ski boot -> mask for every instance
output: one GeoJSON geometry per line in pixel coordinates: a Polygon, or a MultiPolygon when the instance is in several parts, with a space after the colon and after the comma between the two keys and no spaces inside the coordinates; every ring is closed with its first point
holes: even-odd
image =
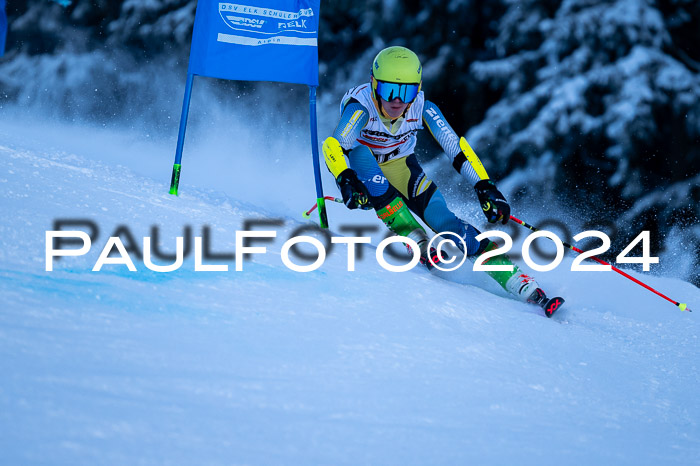
{"type": "MultiPolygon", "coordinates": [[[[420,263],[426,267],[431,272],[437,265],[446,261],[450,256],[443,249],[439,255],[436,248],[431,246],[428,252],[427,247],[426,247],[429,242],[426,236],[425,240],[417,241],[420,249],[420,263]]],[[[405,245],[410,256],[413,254],[412,249],[407,243],[405,245]]]]}
{"type": "Polygon", "coordinates": [[[547,298],[545,291],[540,288],[535,279],[519,271],[507,280],[505,288],[512,294],[529,303],[535,304],[541,307],[544,311],[546,316],[549,318],[562,306],[565,301],[562,297],[547,298]]]}
{"type": "Polygon", "coordinates": [[[449,255],[443,250],[441,250],[439,255],[435,247],[430,247],[430,249],[427,253],[427,257],[423,252],[421,255],[421,264],[425,265],[429,271],[433,270],[439,264],[444,263],[448,258],[449,260],[449,255]]]}
{"type": "MultiPolygon", "coordinates": [[[[511,260],[504,254],[500,254],[489,258],[483,262],[486,265],[507,265],[513,267],[512,271],[487,271],[486,273],[494,279],[507,291],[516,297],[525,302],[538,305],[544,310],[547,317],[551,317],[561,306],[565,302],[562,297],[548,298],[546,294],[533,278],[521,272],[517,265],[513,264],[511,260]]],[[[485,243],[475,255],[469,258],[473,260],[482,253],[491,251],[497,248],[496,244],[488,240],[484,240],[485,243]]]]}

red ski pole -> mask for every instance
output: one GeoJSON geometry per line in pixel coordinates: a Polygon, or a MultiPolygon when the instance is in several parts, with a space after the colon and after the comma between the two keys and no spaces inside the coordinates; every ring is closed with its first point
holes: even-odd
{"type": "MultiPolygon", "coordinates": [[[[310,214],[317,208],[317,204],[315,204],[307,211],[306,211],[302,214],[304,218],[310,218],[310,214]]],[[[336,198],[332,196],[324,196],[324,199],[327,200],[340,203],[343,203],[343,200],[341,199],[336,198]]]]}
{"type": "MultiPolygon", "coordinates": [[[[686,303],[680,303],[666,296],[658,291],[610,264],[594,256],[589,256],[589,258],[594,260],[599,263],[605,265],[610,266],[612,270],[620,274],[638,284],[649,290],[670,302],[679,307],[681,311],[685,311],[692,312],[690,308],[688,308],[686,303]]],[[[511,215],[510,219],[519,224],[535,232],[540,231],[539,229],[511,215]]],[[[580,254],[585,252],[565,242],[561,242],[564,246],[580,254]]]]}

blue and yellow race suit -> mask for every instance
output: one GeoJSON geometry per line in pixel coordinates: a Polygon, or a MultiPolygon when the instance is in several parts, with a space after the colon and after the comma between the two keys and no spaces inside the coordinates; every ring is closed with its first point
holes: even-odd
{"type": "Polygon", "coordinates": [[[370,83],[350,89],[343,98],[341,105],[341,118],[332,136],[339,141],[351,167],[369,191],[370,200],[382,202],[391,185],[400,193],[410,210],[424,221],[435,233],[448,232],[455,233],[464,239],[467,247],[466,255],[479,254],[484,246],[474,239],[480,232],[456,216],[448,208],[444,198],[433,181],[426,176],[414,153],[417,137],[416,133],[425,126],[441,147],[455,169],[473,185],[481,179],[460,149],[459,138],[447,122],[436,105],[424,99],[425,94],[421,91],[402,116],[394,120],[385,117],[380,111],[372,96],[372,89],[370,83]]]}

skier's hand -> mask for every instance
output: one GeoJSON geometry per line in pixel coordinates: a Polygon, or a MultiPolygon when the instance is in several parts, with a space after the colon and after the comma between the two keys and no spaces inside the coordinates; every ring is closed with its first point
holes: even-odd
{"type": "Polygon", "coordinates": [[[350,209],[355,209],[360,208],[366,210],[371,208],[366,188],[363,183],[359,180],[355,171],[349,168],[343,171],[337,178],[336,180],[341,192],[344,203],[350,209]]]}
{"type": "Polygon", "coordinates": [[[474,187],[480,202],[483,211],[489,223],[494,223],[501,222],[506,225],[510,217],[510,207],[505,198],[498,190],[495,185],[491,180],[480,180],[474,187]]]}

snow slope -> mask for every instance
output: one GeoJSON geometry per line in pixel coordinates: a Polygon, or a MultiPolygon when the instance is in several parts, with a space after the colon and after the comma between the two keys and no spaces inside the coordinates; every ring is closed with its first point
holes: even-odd
{"type": "MultiPolygon", "coordinates": [[[[189,132],[179,198],[167,194],[174,142],[148,138],[139,132],[6,120],[0,122],[0,431],[0,464],[700,464],[700,433],[698,313],[686,313],[616,274],[569,272],[570,258],[552,273],[537,274],[543,286],[567,297],[567,307],[550,321],[537,308],[511,300],[481,276],[462,270],[446,281],[417,268],[408,273],[387,273],[370,257],[374,247],[368,247],[356,273],[345,271],[345,250],[337,248],[317,272],[294,273],[280,262],[281,245],[302,222],[300,214],[314,199],[305,137],[286,147],[287,159],[253,152],[243,133],[208,139],[205,130],[189,132]],[[125,224],[138,241],[158,224],[163,250],[173,251],[175,238],[189,224],[198,237],[204,224],[211,227],[213,252],[234,252],[234,232],[252,219],[282,219],[277,239],[238,272],[229,260],[229,272],[195,272],[191,255],[179,271],[156,274],[135,259],[136,273],[115,264],[90,272],[109,233],[125,224]],[[44,240],[55,219],[92,219],[101,230],[88,256],[57,260],[53,272],[45,272],[44,240]]],[[[680,280],[632,273],[670,296],[700,309],[700,289],[680,280]]],[[[330,205],[331,222],[377,222],[371,214],[352,212],[330,205]]]]}

